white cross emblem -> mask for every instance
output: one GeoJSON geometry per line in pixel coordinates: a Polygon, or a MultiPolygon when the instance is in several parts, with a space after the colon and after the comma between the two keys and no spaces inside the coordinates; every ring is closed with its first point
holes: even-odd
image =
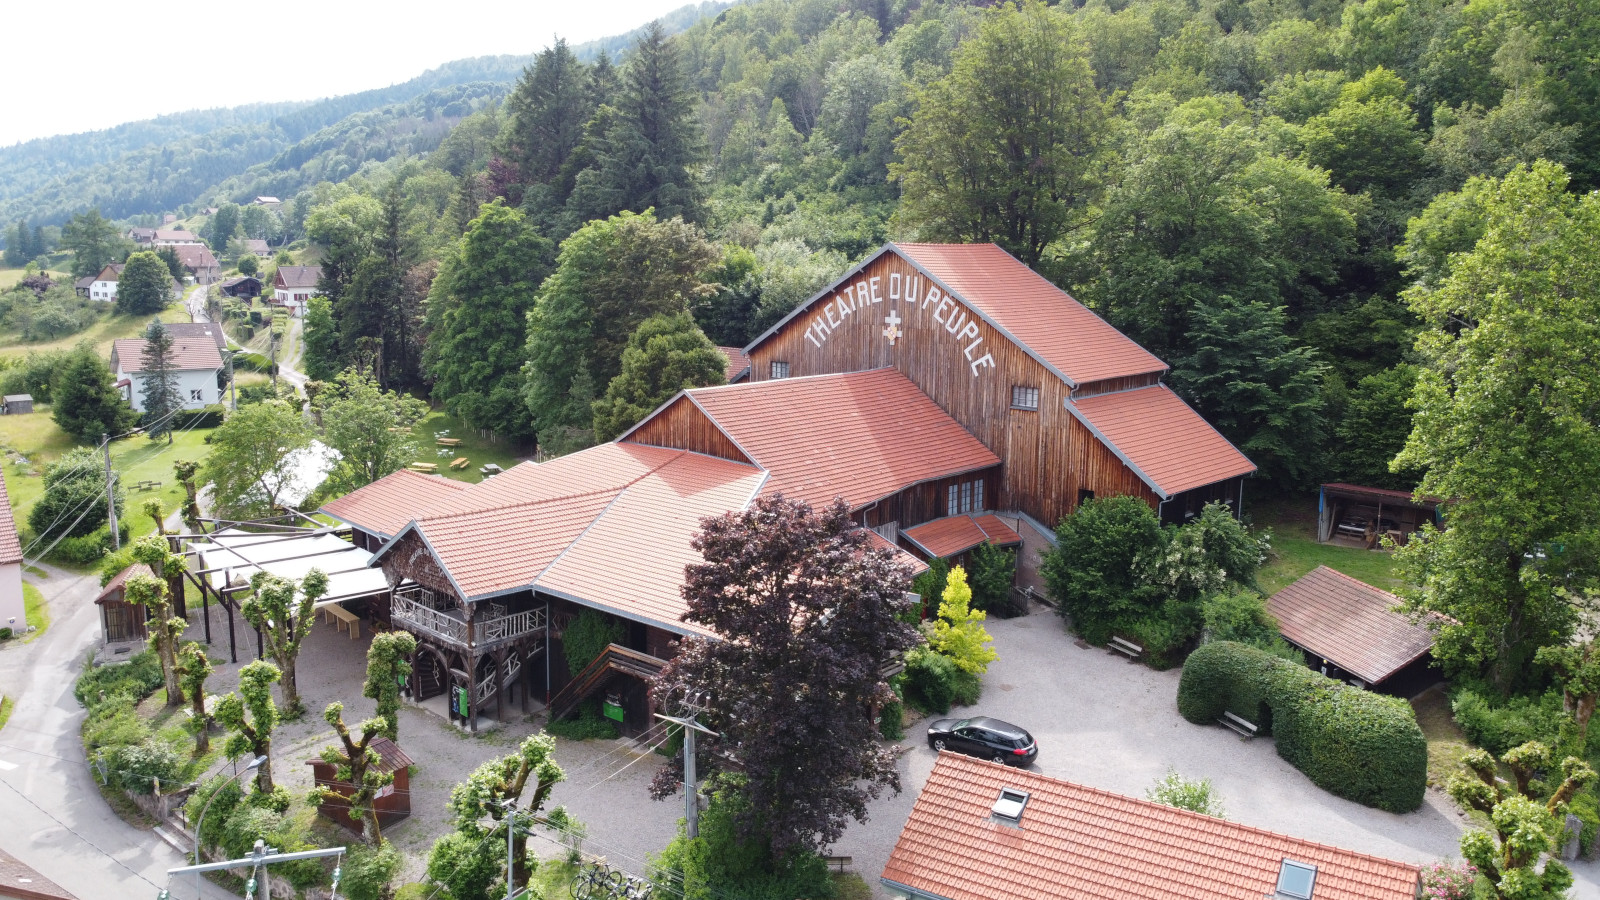
{"type": "Polygon", "coordinates": [[[892,311],[885,319],[887,326],[883,331],[883,336],[887,338],[893,347],[902,333],[897,325],[902,321],[896,312],[892,311]]]}

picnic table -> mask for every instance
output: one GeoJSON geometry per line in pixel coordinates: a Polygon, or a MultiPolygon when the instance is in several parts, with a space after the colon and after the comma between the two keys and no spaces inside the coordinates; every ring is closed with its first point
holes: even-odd
{"type": "Polygon", "coordinates": [[[436,438],[436,443],[441,446],[448,447],[458,447],[462,442],[460,438],[446,437],[436,438]]]}
{"type": "Polygon", "coordinates": [[[482,476],[487,477],[499,474],[503,471],[501,467],[493,463],[488,463],[478,469],[482,476]]]}
{"type": "Polygon", "coordinates": [[[469,459],[466,457],[460,457],[453,460],[448,466],[452,469],[465,469],[469,464],[469,459]]]}
{"type": "Polygon", "coordinates": [[[326,620],[332,618],[336,631],[348,631],[352,640],[358,639],[360,630],[360,618],[342,607],[335,603],[321,608],[326,620]]]}
{"type": "Polygon", "coordinates": [[[163,483],[158,480],[143,480],[135,483],[135,488],[140,491],[148,491],[160,489],[163,483]]]}
{"type": "Polygon", "coordinates": [[[413,462],[406,467],[416,472],[431,473],[437,473],[437,464],[425,462],[413,462]]]}

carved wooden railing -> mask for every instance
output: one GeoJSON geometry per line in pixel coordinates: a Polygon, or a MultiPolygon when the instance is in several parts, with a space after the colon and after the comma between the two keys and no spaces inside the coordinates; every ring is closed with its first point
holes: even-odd
{"type": "Polygon", "coordinates": [[[544,630],[546,623],[546,610],[539,608],[510,614],[495,618],[473,623],[474,645],[490,644],[523,636],[533,632],[544,630]]]}
{"type": "Polygon", "coordinates": [[[396,592],[392,599],[391,618],[395,623],[417,629],[458,644],[467,644],[467,624],[461,620],[411,599],[404,594],[396,592]]]}
{"type": "MultiPolygon", "coordinates": [[[[469,643],[469,631],[467,623],[461,619],[414,599],[420,593],[414,590],[395,591],[391,608],[391,618],[398,624],[416,629],[457,644],[465,645],[469,643]]],[[[547,618],[545,609],[538,608],[473,622],[470,629],[471,643],[475,646],[493,645],[545,630],[547,618]]]]}

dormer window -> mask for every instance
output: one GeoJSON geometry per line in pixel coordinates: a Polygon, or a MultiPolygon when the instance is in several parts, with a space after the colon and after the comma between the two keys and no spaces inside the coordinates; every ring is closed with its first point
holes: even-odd
{"type": "Polygon", "coordinates": [[[1038,411],[1040,389],[1036,387],[1012,386],[1012,393],[1011,406],[1012,410],[1033,411],[1038,411]]]}
{"type": "Polygon", "coordinates": [[[1299,862],[1285,858],[1281,864],[1280,873],[1276,888],[1276,897],[1294,900],[1312,900],[1317,869],[1314,865],[1299,862]]]}
{"type": "Polygon", "coordinates": [[[770,378],[777,379],[788,378],[790,374],[790,364],[786,361],[772,361],[770,364],[770,378]]]}

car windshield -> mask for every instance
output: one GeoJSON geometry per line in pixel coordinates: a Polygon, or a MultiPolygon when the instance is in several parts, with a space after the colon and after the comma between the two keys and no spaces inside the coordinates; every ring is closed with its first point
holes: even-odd
{"type": "Polygon", "coordinates": [[[968,726],[971,720],[969,718],[965,720],[960,720],[956,722],[951,726],[951,730],[957,730],[962,729],[968,726]]]}

